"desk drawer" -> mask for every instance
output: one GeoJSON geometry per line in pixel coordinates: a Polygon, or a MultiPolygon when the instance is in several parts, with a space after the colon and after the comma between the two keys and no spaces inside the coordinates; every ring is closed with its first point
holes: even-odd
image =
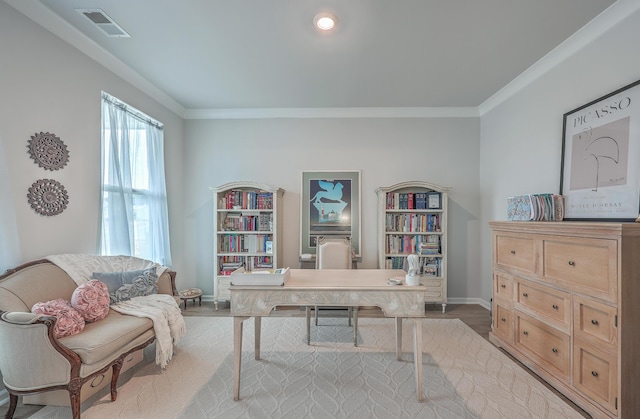
{"type": "Polygon", "coordinates": [[[497,234],[495,237],[495,260],[496,266],[503,268],[514,268],[531,273],[535,272],[535,264],[534,239],[526,236],[514,236],[503,234],[497,234]]]}
{"type": "Polygon", "coordinates": [[[515,323],[514,344],[516,348],[530,357],[545,369],[559,378],[568,382],[570,374],[570,339],[569,335],[563,333],[533,318],[521,313],[515,310],[515,323]]]}
{"type": "Polygon", "coordinates": [[[563,285],[573,290],[594,295],[613,302],[617,302],[617,240],[603,239],[568,238],[545,238],[543,245],[544,257],[544,277],[555,283],[563,285]]]}
{"type": "Polygon", "coordinates": [[[547,320],[551,321],[566,332],[569,332],[571,315],[571,294],[533,283],[525,280],[520,279],[516,281],[516,303],[525,309],[533,311],[537,315],[543,317],[547,320]]]}

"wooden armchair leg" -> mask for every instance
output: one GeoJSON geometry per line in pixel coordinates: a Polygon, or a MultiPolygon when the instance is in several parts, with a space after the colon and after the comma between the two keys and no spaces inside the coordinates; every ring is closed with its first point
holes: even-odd
{"type": "Polygon", "coordinates": [[[12,419],[18,404],[18,395],[15,395],[10,393],[10,402],[9,407],[5,415],[5,419],[12,419]]]}
{"type": "Polygon", "coordinates": [[[72,414],[73,419],[80,419],[81,405],[81,400],[80,396],[81,386],[70,386],[68,389],[70,399],[70,403],[72,414]]]}
{"type": "Polygon", "coordinates": [[[111,389],[110,388],[111,396],[111,402],[115,401],[117,397],[117,383],[122,366],[124,361],[123,357],[121,357],[113,364],[112,368],[111,389]]]}

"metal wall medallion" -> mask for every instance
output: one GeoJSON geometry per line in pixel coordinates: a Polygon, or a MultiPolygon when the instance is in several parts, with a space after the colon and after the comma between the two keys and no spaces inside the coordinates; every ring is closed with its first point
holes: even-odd
{"type": "Polygon", "coordinates": [[[58,170],[64,167],[67,163],[69,159],[69,153],[65,144],[55,134],[47,132],[45,133],[41,132],[33,135],[29,141],[28,148],[31,158],[41,167],[47,170],[58,170]]]}
{"type": "Polygon", "coordinates": [[[55,180],[47,179],[41,179],[32,184],[27,195],[29,204],[38,213],[45,216],[53,216],[62,213],[66,208],[69,202],[68,194],[64,186],[55,180]]]}

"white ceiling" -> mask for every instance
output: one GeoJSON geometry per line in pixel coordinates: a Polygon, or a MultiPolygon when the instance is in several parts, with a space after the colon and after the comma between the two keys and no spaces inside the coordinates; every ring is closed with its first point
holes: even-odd
{"type": "Polygon", "coordinates": [[[4,0],[24,14],[139,86],[158,90],[160,97],[182,111],[226,109],[317,108],[477,108],[616,1],[608,0],[145,0],[4,0]],[[110,38],[74,9],[101,8],[132,37],[110,38]],[[329,10],[339,17],[338,27],[330,34],[320,34],[312,25],[314,14],[329,10]]]}

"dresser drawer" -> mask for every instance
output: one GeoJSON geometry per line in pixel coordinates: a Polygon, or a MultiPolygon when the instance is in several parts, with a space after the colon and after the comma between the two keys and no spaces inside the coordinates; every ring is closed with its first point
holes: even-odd
{"type": "Polygon", "coordinates": [[[571,296],[569,293],[557,290],[541,285],[537,285],[529,281],[518,279],[516,282],[516,295],[515,302],[518,306],[539,316],[543,317],[546,321],[550,321],[568,333],[571,325],[571,296]]]}
{"type": "Polygon", "coordinates": [[[495,273],[494,284],[494,297],[507,299],[512,301],[513,297],[513,279],[511,276],[500,273],[495,273]]]}
{"type": "Polygon", "coordinates": [[[579,338],[599,347],[602,346],[614,350],[617,346],[617,330],[616,321],[617,309],[582,297],[573,296],[573,309],[574,335],[579,338]]]}
{"type": "Polygon", "coordinates": [[[543,368],[553,374],[558,378],[568,382],[570,374],[570,339],[569,335],[563,333],[514,309],[515,321],[514,346],[519,350],[531,358],[543,368]]]}
{"type": "Polygon", "coordinates": [[[578,340],[574,340],[574,349],[573,386],[578,390],[604,407],[611,412],[616,413],[617,381],[617,358],[611,353],[602,351],[591,345],[585,344],[578,340]]]}
{"type": "Polygon", "coordinates": [[[495,234],[495,263],[497,267],[506,268],[514,268],[531,273],[535,272],[535,243],[533,238],[529,237],[505,235],[503,234],[495,234]]]}
{"type": "Polygon", "coordinates": [[[492,329],[495,334],[510,344],[513,344],[513,311],[511,307],[508,303],[503,302],[499,299],[494,299],[492,312],[493,318],[492,325],[492,329]]]}
{"type": "Polygon", "coordinates": [[[605,239],[567,238],[550,238],[546,237],[543,244],[544,260],[544,276],[551,281],[565,286],[573,290],[600,297],[613,302],[617,302],[617,241],[605,239]]]}

